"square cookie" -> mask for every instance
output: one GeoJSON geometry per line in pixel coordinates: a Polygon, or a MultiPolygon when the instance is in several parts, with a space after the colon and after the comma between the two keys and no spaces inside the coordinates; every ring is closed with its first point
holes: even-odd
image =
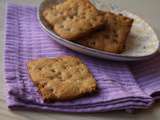
{"type": "Polygon", "coordinates": [[[86,65],[82,63],[82,62],[79,58],[71,56],[63,56],[65,57],[53,58],[41,58],[37,60],[33,60],[29,62],[27,64],[30,76],[33,82],[38,89],[44,101],[47,102],[57,101],[70,100],[84,95],[88,93],[94,92],[96,89],[96,81],[93,76],[88,69],[86,65]]]}
{"type": "Polygon", "coordinates": [[[115,14],[110,12],[107,12],[105,15],[106,24],[105,25],[104,29],[98,31],[94,33],[91,33],[90,36],[88,36],[78,41],[78,43],[88,47],[104,51],[115,53],[120,53],[124,51],[125,50],[125,46],[128,35],[132,26],[133,20],[133,19],[126,17],[120,14],[118,15],[115,14]]]}
{"type": "Polygon", "coordinates": [[[102,12],[98,11],[90,2],[89,0],[65,0],[64,2],[45,9],[43,12],[43,16],[46,21],[52,26],[53,31],[63,38],[64,38],[68,40],[75,40],[86,35],[92,31],[93,31],[99,28],[103,25],[103,17],[102,12]]]}

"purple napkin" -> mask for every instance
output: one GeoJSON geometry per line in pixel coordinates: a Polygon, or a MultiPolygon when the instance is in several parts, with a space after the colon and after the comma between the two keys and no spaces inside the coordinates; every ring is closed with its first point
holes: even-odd
{"type": "Polygon", "coordinates": [[[160,83],[160,55],[154,58],[147,61],[130,63],[130,64],[125,63],[108,61],[95,58],[87,56],[81,54],[70,50],[56,43],[53,39],[48,36],[46,32],[42,31],[36,17],[36,8],[13,5],[8,5],[6,20],[6,30],[5,53],[5,75],[7,95],[7,99],[8,107],[12,109],[22,108],[25,109],[34,109],[50,111],[73,112],[101,112],[115,110],[135,109],[146,108],[150,107],[156,98],[159,99],[160,83]],[[54,57],[61,56],[64,55],[74,55],[80,57],[87,65],[93,74],[97,82],[99,89],[99,93],[94,95],[70,101],[62,102],[57,102],[50,104],[44,103],[41,98],[36,88],[33,84],[28,75],[28,72],[26,66],[26,61],[34,59],[44,57],[54,57]]]}

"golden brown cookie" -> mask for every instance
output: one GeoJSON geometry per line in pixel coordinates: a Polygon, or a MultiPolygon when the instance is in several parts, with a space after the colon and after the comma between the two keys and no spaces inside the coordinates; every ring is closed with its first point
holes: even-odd
{"type": "Polygon", "coordinates": [[[88,47],[93,48],[100,50],[105,51],[116,53],[120,53],[124,51],[125,47],[125,44],[129,33],[132,26],[133,20],[133,19],[126,17],[120,14],[118,15],[115,14],[110,12],[107,12],[105,15],[106,23],[105,28],[94,33],[91,33],[90,36],[88,36],[78,41],[78,43],[82,44],[83,45],[88,47]]]}
{"type": "Polygon", "coordinates": [[[76,98],[85,94],[88,93],[94,92],[96,89],[96,82],[94,78],[90,72],[85,64],[83,64],[79,58],[71,56],[63,56],[65,57],[53,58],[42,58],[37,60],[33,60],[27,63],[28,67],[29,73],[33,82],[37,87],[45,102],[57,101],[68,100],[76,98]]]}
{"type": "Polygon", "coordinates": [[[98,11],[89,1],[90,0],[65,0],[64,2],[57,5],[55,5],[49,8],[47,8],[43,11],[43,15],[45,19],[52,27],[55,32],[60,36],[66,39],[70,40],[74,40],[76,39],[84,36],[90,32],[95,30],[99,28],[103,25],[103,17],[102,12],[98,11]]]}

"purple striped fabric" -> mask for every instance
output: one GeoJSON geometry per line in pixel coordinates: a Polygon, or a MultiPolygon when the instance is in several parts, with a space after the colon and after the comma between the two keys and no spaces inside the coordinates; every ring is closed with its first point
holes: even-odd
{"type": "Polygon", "coordinates": [[[72,112],[101,112],[115,110],[147,108],[154,102],[154,98],[158,98],[159,97],[158,93],[160,89],[160,66],[159,57],[153,58],[152,60],[129,64],[125,63],[117,62],[113,62],[89,57],[72,51],[58,44],[53,40],[43,31],[41,29],[36,17],[36,8],[30,7],[21,6],[13,5],[8,5],[6,20],[6,30],[5,53],[5,75],[7,95],[7,101],[9,108],[16,109],[20,108],[27,109],[34,109],[51,111],[72,112]],[[100,92],[94,95],[70,101],[62,102],[58,102],[50,104],[44,103],[41,98],[29,77],[28,72],[26,68],[26,61],[34,59],[44,57],[53,57],[62,56],[65,55],[74,55],[80,57],[87,65],[93,74],[97,82],[100,92]]]}

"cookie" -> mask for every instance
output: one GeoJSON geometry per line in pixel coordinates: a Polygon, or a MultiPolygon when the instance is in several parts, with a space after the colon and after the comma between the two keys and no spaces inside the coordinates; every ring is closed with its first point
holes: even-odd
{"type": "Polygon", "coordinates": [[[125,44],[129,33],[132,26],[133,20],[133,19],[126,17],[121,14],[117,15],[113,13],[109,12],[108,11],[105,15],[106,24],[105,25],[104,29],[98,31],[94,33],[91,33],[90,36],[88,36],[78,41],[78,43],[88,47],[104,51],[115,53],[119,53],[123,52],[125,48],[125,44]]]}
{"type": "Polygon", "coordinates": [[[99,28],[103,25],[103,16],[102,12],[98,11],[89,1],[90,0],[65,0],[64,2],[53,6],[49,8],[46,8],[43,12],[43,16],[46,21],[52,26],[54,32],[55,32],[60,36],[68,40],[75,40],[81,37],[85,36],[92,31],[93,31],[99,28]]]}
{"type": "Polygon", "coordinates": [[[57,101],[70,100],[81,96],[88,93],[94,92],[96,89],[96,81],[93,76],[89,71],[86,65],[82,63],[82,62],[79,58],[71,56],[63,56],[65,57],[53,58],[41,58],[37,60],[33,60],[28,62],[27,66],[28,66],[29,73],[33,82],[37,87],[44,101],[47,102],[57,101]]]}

